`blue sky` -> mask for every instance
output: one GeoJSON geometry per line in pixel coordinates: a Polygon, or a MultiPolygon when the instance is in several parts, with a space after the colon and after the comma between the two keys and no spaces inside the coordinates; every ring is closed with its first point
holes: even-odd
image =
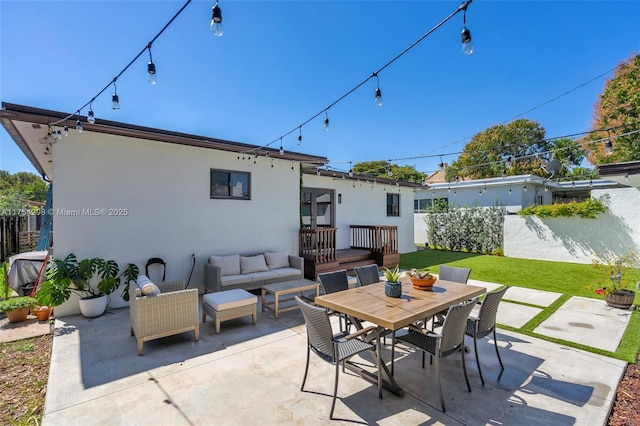
{"type": "MultiPolygon", "coordinates": [[[[93,102],[95,117],[263,146],[277,139],[322,110],[391,59],[456,9],[461,1],[263,1],[221,0],[225,36],[216,39],[208,30],[213,1],[193,1],[151,47],[159,83],[154,87],[146,81],[146,53],[117,80],[121,111],[111,110],[111,87],[93,102]]],[[[621,61],[640,51],[640,1],[498,1],[476,0],[467,9],[467,27],[471,30],[476,51],[469,57],[461,53],[462,14],[460,13],[379,74],[383,107],[374,106],[375,79],[329,109],[330,131],[322,130],[323,115],[302,127],[303,143],[297,147],[298,130],[283,139],[284,149],[329,157],[335,168],[348,169],[348,162],[392,159],[427,173],[435,170],[442,154],[459,152],[473,134],[508,120],[614,68],[621,61]],[[434,157],[395,160],[427,155],[434,157]]],[[[73,113],[107,85],[185,3],[181,1],[0,1],[0,97],[1,101],[73,113]]],[[[523,116],[541,123],[550,138],[589,130],[595,102],[607,78],[603,77],[523,116]]],[[[35,171],[3,128],[0,132],[0,170],[35,171]]],[[[443,161],[452,162],[457,155],[444,155],[443,161]]]]}

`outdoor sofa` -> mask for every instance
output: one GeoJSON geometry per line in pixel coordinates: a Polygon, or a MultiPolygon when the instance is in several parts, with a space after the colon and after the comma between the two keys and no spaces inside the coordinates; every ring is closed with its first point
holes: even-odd
{"type": "Polygon", "coordinates": [[[284,281],[299,280],[304,278],[304,263],[301,257],[290,255],[285,251],[267,252],[254,255],[242,255],[236,254],[224,256],[211,256],[204,266],[204,282],[205,292],[216,292],[234,289],[242,289],[247,290],[258,289],[265,285],[284,281]]]}

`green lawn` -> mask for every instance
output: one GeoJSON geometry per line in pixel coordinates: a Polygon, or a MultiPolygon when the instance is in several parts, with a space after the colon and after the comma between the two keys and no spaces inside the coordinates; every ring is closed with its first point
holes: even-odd
{"type": "MultiPolygon", "coordinates": [[[[471,278],[483,281],[562,293],[562,297],[522,327],[518,329],[502,325],[501,328],[519,332],[524,334],[624,360],[635,363],[637,354],[640,348],[640,313],[635,309],[617,352],[610,352],[548,337],[533,333],[534,329],[572,296],[579,296],[602,299],[594,291],[598,287],[596,277],[599,272],[590,264],[580,264],[534,260],[434,250],[420,250],[415,252],[400,255],[400,268],[405,269],[415,268],[424,269],[437,273],[439,264],[472,268],[471,278]]],[[[640,270],[636,270],[626,276],[633,282],[640,281],[640,270]]],[[[636,295],[635,306],[640,305],[640,296],[636,295]]]]}

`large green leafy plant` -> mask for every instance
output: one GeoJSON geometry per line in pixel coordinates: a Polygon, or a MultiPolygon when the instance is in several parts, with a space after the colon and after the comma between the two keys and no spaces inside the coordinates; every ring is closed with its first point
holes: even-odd
{"type": "Polygon", "coordinates": [[[38,298],[44,304],[51,306],[57,306],[69,299],[73,292],[83,298],[93,298],[112,293],[120,285],[119,266],[114,260],[107,260],[97,257],[85,259],[78,261],[75,254],[71,253],[63,259],[53,259],[48,266],[46,278],[38,292],[38,298]],[[93,283],[95,277],[97,284],[93,283]]]}

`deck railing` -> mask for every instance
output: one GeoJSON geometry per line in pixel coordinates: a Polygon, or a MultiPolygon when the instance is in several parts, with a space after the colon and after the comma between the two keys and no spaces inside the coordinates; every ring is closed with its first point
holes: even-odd
{"type": "Polygon", "coordinates": [[[299,244],[300,256],[307,260],[311,261],[317,264],[324,263],[335,262],[337,258],[336,253],[336,228],[320,228],[316,229],[304,228],[299,230],[299,244]]]}
{"type": "Polygon", "coordinates": [[[371,251],[371,253],[384,254],[391,254],[398,253],[398,239],[397,226],[367,225],[351,225],[351,248],[366,249],[371,251]]]}

